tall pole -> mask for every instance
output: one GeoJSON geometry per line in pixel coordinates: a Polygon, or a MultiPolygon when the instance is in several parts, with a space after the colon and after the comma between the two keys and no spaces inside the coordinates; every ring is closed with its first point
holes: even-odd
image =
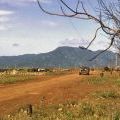
{"type": "Polygon", "coordinates": [[[118,53],[116,53],[116,66],[118,66],[118,53]]]}

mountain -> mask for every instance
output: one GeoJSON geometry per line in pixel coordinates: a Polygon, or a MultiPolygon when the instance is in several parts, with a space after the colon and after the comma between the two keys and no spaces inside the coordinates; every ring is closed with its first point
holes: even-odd
{"type": "Polygon", "coordinates": [[[0,68],[15,67],[71,67],[83,65],[92,66],[104,66],[115,63],[115,53],[108,51],[102,54],[96,59],[92,61],[89,61],[90,59],[100,52],[101,51],[92,51],[87,49],[74,47],[70,47],[64,46],[66,47],[59,47],[56,49],[52,51],[47,53],[37,54],[28,54],[16,56],[1,56],[0,59],[0,68]]]}

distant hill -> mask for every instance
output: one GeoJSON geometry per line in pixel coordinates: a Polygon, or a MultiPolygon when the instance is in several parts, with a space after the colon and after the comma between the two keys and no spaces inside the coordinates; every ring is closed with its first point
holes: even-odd
{"type": "Polygon", "coordinates": [[[12,67],[71,67],[83,65],[92,66],[104,66],[108,65],[112,63],[114,63],[115,60],[112,60],[115,58],[115,54],[113,52],[109,51],[106,52],[101,55],[96,59],[92,61],[89,61],[89,59],[93,57],[95,55],[99,53],[101,51],[93,51],[82,48],[70,47],[58,47],[58,48],[52,51],[47,53],[37,54],[28,54],[16,56],[1,56],[0,59],[0,66],[1,68],[12,67]]]}

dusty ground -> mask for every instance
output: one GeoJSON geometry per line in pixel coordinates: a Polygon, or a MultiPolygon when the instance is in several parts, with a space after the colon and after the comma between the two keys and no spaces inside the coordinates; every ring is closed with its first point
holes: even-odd
{"type": "MultiPolygon", "coordinates": [[[[79,76],[78,73],[70,73],[72,74],[67,74],[59,76],[51,77],[41,77],[41,76],[36,80],[27,82],[19,83],[8,85],[0,85],[0,115],[8,114],[16,110],[20,107],[27,104],[40,104],[41,101],[44,96],[45,100],[46,104],[63,102],[64,101],[70,99],[79,99],[86,98],[84,97],[90,93],[90,92],[95,91],[96,88],[91,85],[87,85],[81,82],[80,81],[85,77],[83,76],[79,76]]],[[[90,76],[85,76],[88,77],[90,76]]]]}

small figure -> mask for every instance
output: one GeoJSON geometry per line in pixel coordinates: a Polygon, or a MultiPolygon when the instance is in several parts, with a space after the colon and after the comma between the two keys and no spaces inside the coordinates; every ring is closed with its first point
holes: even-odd
{"type": "Polygon", "coordinates": [[[100,74],[100,77],[103,77],[104,75],[104,73],[102,71],[100,74]]]}
{"type": "Polygon", "coordinates": [[[27,106],[27,116],[28,114],[31,118],[33,111],[32,106],[33,105],[29,104],[27,106]]]}

